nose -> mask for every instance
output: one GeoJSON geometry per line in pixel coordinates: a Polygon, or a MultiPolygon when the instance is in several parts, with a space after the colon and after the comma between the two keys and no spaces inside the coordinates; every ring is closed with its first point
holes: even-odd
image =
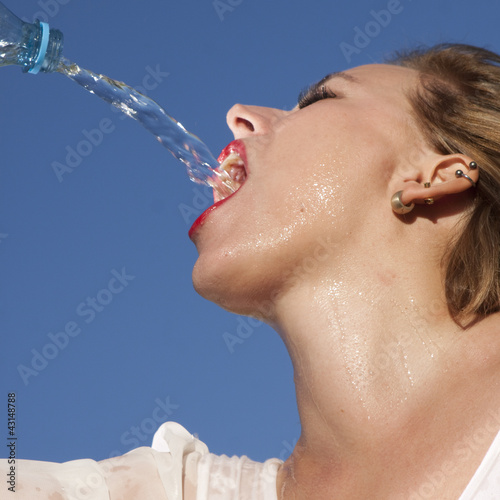
{"type": "Polygon", "coordinates": [[[235,104],[227,114],[227,123],[235,138],[235,139],[244,138],[253,135],[263,135],[271,132],[275,124],[286,112],[278,109],[255,106],[251,106],[239,104],[235,104]]]}

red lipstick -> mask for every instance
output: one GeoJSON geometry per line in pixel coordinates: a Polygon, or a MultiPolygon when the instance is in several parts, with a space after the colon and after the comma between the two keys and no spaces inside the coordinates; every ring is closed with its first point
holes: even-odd
{"type": "MultiPolygon", "coordinates": [[[[235,140],[228,144],[222,151],[218,158],[219,166],[233,153],[238,154],[245,166],[245,171],[248,171],[247,164],[247,159],[245,146],[242,140],[235,140]]],[[[196,230],[202,225],[210,214],[214,210],[227,200],[233,196],[237,192],[235,192],[223,199],[216,202],[203,212],[195,221],[189,230],[188,234],[191,239],[196,230]]]]}
{"type": "Polygon", "coordinates": [[[237,139],[231,142],[224,148],[219,156],[217,161],[222,164],[227,157],[232,153],[235,153],[239,155],[244,163],[247,170],[247,159],[245,146],[242,140],[237,139]]]}
{"type": "Polygon", "coordinates": [[[188,234],[191,239],[193,235],[200,226],[202,226],[209,214],[231,197],[236,193],[232,193],[232,194],[225,198],[217,202],[212,205],[207,209],[195,220],[193,224],[189,230],[188,234]]]}

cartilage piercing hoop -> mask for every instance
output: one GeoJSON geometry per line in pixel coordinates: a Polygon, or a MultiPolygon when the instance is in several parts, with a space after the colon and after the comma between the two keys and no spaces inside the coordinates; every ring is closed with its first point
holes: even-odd
{"type": "Polygon", "coordinates": [[[412,211],[415,205],[412,203],[408,205],[403,204],[401,200],[401,196],[403,192],[404,191],[398,191],[392,196],[391,201],[391,206],[393,211],[398,214],[402,215],[408,213],[412,211]]]}
{"type": "MultiPolygon", "coordinates": [[[[461,170],[457,170],[455,173],[456,177],[458,178],[462,177],[466,179],[471,183],[472,187],[476,187],[476,183],[466,174],[461,170]]],[[[473,169],[475,168],[477,167],[473,167],[473,169]]],[[[473,161],[472,163],[474,163],[473,161]]]]}
{"type": "MultiPolygon", "coordinates": [[[[466,174],[461,170],[457,170],[455,173],[456,177],[458,178],[462,177],[466,179],[471,183],[472,187],[476,187],[476,183],[466,174]]],[[[468,166],[470,171],[471,170],[475,170],[479,167],[475,161],[471,161],[468,166]]]]}

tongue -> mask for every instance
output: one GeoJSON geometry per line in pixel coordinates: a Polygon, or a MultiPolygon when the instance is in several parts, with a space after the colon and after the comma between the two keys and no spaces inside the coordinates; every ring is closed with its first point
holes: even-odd
{"type": "Polygon", "coordinates": [[[239,165],[235,165],[233,166],[232,166],[229,172],[229,176],[235,181],[241,185],[241,184],[246,178],[246,173],[244,167],[239,165]]]}

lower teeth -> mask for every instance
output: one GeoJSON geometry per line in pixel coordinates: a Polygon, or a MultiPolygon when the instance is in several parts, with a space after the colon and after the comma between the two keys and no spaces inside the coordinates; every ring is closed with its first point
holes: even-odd
{"type": "Polygon", "coordinates": [[[225,170],[220,171],[216,170],[214,176],[210,179],[209,183],[210,185],[217,195],[219,199],[223,199],[227,197],[238,189],[239,185],[236,185],[234,181],[225,170]]]}

